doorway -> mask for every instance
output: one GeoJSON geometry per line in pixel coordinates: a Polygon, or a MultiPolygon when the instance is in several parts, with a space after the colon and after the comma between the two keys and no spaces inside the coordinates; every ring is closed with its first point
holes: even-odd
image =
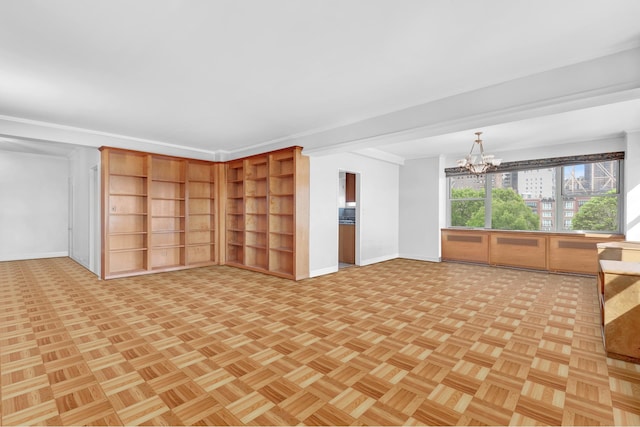
{"type": "Polygon", "coordinates": [[[339,237],[338,242],[338,256],[339,268],[348,268],[357,265],[357,239],[359,223],[358,218],[358,175],[352,172],[340,171],[339,176],[338,218],[339,237]]]}

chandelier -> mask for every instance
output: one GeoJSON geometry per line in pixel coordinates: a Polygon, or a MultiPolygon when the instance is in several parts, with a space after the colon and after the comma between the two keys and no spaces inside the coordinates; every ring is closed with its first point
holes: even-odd
{"type": "Polygon", "coordinates": [[[458,166],[474,174],[483,174],[499,166],[502,160],[501,159],[497,159],[492,155],[484,154],[483,143],[480,138],[481,132],[475,132],[476,138],[472,146],[469,154],[463,159],[457,161],[458,166]],[[477,144],[479,147],[479,157],[473,153],[477,144]]]}

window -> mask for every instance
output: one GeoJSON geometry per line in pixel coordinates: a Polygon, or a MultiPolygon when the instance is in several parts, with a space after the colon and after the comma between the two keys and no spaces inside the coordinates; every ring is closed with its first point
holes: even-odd
{"type": "Polygon", "coordinates": [[[485,217],[485,176],[478,177],[470,176],[457,176],[449,179],[450,214],[451,226],[480,227],[484,227],[485,217]]]}
{"type": "Polygon", "coordinates": [[[583,231],[621,232],[623,215],[622,185],[621,181],[624,153],[620,152],[503,163],[496,172],[480,176],[470,176],[458,168],[445,169],[449,180],[449,225],[455,227],[473,227],[506,230],[522,230],[562,232],[583,231]],[[535,191],[529,190],[535,181],[535,191]]]}
{"type": "Polygon", "coordinates": [[[617,232],[622,229],[620,224],[622,216],[619,211],[622,206],[620,186],[620,175],[621,161],[613,160],[573,165],[562,167],[562,196],[566,207],[570,202],[573,210],[574,199],[577,199],[579,208],[570,222],[565,221],[564,230],[609,231],[617,232]]]}

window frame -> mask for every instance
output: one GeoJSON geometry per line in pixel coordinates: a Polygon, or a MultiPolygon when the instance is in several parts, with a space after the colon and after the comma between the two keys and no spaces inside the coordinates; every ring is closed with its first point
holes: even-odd
{"type": "MultiPolygon", "coordinates": [[[[552,208],[553,227],[551,231],[543,230],[542,221],[545,201],[540,200],[540,230],[527,230],[527,232],[548,232],[572,234],[578,234],[586,232],[597,234],[624,234],[624,211],[625,207],[624,180],[624,152],[616,152],[589,155],[585,155],[505,163],[495,171],[486,173],[484,181],[485,187],[484,205],[485,209],[485,220],[484,227],[456,226],[451,225],[452,201],[458,201],[467,199],[451,199],[451,178],[455,176],[472,175],[460,168],[449,168],[445,169],[447,180],[447,204],[446,208],[447,216],[446,223],[449,228],[501,230],[492,228],[492,219],[491,212],[493,183],[495,182],[495,175],[507,172],[521,172],[529,170],[537,170],[545,168],[554,168],[556,182],[554,196],[556,204],[552,208]],[[617,161],[617,171],[615,193],[611,194],[592,194],[588,197],[614,197],[617,203],[616,216],[617,230],[565,230],[565,203],[571,198],[574,210],[577,202],[579,210],[586,201],[579,201],[576,194],[566,195],[564,190],[563,179],[563,170],[566,166],[617,161]]],[[[571,221],[576,217],[574,212],[571,221]]],[[[472,200],[482,200],[480,197],[472,200]]]]}

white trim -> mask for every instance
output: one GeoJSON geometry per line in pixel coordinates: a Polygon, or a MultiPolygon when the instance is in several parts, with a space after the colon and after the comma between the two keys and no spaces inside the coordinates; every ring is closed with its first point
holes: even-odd
{"type": "Polygon", "coordinates": [[[0,120],[5,120],[13,122],[62,130],[96,135],[111,138],[123,139],[138,142],[140,142],[157,145],[184,150],[193,151],[208,154],[215,154],[215,151],[189,147],[182,145],[136,137],[100,131],[90,129],[71,126],[16,117],[3,115],[0,115],[0,120]]]}
{"type": "Polygon", "coordinates": [[[438,263],[442,262],[441,258],[426,257],[422,255],[414,254],[405,254],[401,253],[398,258],[403,258],[405,259],[421,261],[438,263]]]}
{"type": "Polygon", "coordinates": [[[337,265],[336,266],[310,271],[310,273],[309,277],[311,278],[338,272],[339,269],[337,265]]]}
{"type": "Polygon", "coordinates": [[[399,257],[398,253],[394,254],[363,260],[362,259],[359,265],[360,266],[364,266],[377,263],[386,261],[398,258],[399,257]]]}

